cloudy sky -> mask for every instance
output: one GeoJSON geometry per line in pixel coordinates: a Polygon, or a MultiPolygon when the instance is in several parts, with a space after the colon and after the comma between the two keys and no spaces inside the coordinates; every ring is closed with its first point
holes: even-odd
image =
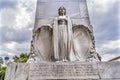
{"type": "MultiPolygon", "coordinates": [[[[34,26],[35,9],[36,5],[36,0],[0,0],[0,57],[10,56],[11,57],[15,55],[18,55],[23,52],[29,52],[30,48],[30,42],[32,38],[32,30],[34,26]]],[[[106,61],[120,55],[120,14],[119,4],[120,6],[120,0],[88,0],[88,6],[91,23],[93,27],[94,31],[97,52],[102,56],[102,60],[105,61],[106,61]]]]}

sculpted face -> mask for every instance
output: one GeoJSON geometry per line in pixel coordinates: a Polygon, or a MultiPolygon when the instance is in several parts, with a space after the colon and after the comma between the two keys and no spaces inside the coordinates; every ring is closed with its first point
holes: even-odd
{"type": "Polygon", "coordinates": [[[60,7],[58,10],[58,12],[59,16],[63,16],[66,15],[66,9],[64,7],[60,7]]]}

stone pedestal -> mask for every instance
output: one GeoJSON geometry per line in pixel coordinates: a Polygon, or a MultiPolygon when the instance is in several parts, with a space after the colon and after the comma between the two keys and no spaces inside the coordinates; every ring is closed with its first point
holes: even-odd
{"type": "Polygon", "coordinates": [[[40,63],[27,63],[19,64],[13,63],[8,65],[7,71],[6,73],[5,80],[107,80],[105,79],[110,80],[120,80],[120,62],[103,62],[95,63],[79,62],[61,62],[57,63],[44,62],[40,63]]]}

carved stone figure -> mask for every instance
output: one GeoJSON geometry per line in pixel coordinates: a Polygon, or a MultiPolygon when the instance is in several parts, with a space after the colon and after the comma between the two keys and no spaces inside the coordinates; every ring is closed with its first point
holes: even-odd
{"type": "Polygon", "coordinates": [[[67,26],[68,23],[66,17],[66,9],[64,7],[60,7],[58,11],[59,15],[58,20],[58,39],[59,53],[59,61],[62,60],[62,61],[67,60],[68,60],[68,24],[67,26]]]}
{"type": "Polygon", "coordinates": [[[34,29],[33,30],[33,34],[31,43],[30,56],[28,63],[22,63],[24,64],[18,63],[10,63],[7,68],[5,78],[4,80],[107,80],[105,79],[111,80],[115,79],[120,80],[120,63],[118,62],[97,62],[99,61],[98,57],[98,53],[96,53],[95,47],[95,43],[93,34],[93,30],[89,20],[89,16],[88,14],[86,0],[37,0],[37,5],[34,29]],[[92,62],[94,63],[89,63],[92,62]]]}
{"type": "Polygon", "coordinates": [[[91,62],[95,61],[99,61],[95,48],[95,44],[94,40],[93,31],[88,27],[85,26],[87,25],[83,25],[78,23],[80,21],[75,21],[80,19],[75,19],[75,20],[70,17],[73,16],[77,15],[79,14],[74,14],[68,15],[67,13],[67,9],[64,7],[60,7],[56,10],[58,11],[58,16],[52,18],[46,19],[42,19],[42,18],[37,21],[36,19],[36,23],[38,24],[34,24],[38,26],[34,28],[33,33],[33,39],[31,43],[31,54],[30,59],[33,58],[34,58],[35,61],[87,61],[91,62]]]}

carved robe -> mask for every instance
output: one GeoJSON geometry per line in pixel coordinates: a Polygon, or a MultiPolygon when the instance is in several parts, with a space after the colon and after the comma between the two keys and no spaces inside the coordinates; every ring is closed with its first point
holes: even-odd
{"type": "Polygon", "coordinates": [[[55,59],[62,61],[66,60],[70,60],[70,53],[72,50],[71,51],[72,47],[72,24],[69,22],[71,22],[69,18],[66,16],[61,16],[63,17],[59,16],[61,17],[54,19],[53,31],[54,39],[53,38],[54,42],[53,40],[54,44],[54,51],[55,59]]]}

